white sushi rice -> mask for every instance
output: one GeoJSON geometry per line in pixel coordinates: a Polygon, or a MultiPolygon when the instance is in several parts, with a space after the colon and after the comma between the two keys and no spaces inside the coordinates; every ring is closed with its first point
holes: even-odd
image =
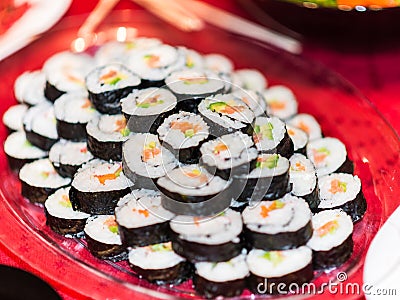
{"type": "Polygon", "coordinates": [[[69,197],[69,193],[70,187],[66,187],[68,188],[63,188],[59,189],[53,194],[48,197],[44,204],[46,209],[51,216],[64,219],[85,219],[91,216],[90,215],[79,211],[73,210],[69,197]]]}
{"type": "Polygon", "coordinates": [[[125,117],[121,114],[116,115],[100,115],[90,120],[86,127],[87,134],[99,141],[104,142],[122,142],[127,140],[132,133],[127,131],[128,135],[124,134],[124,131],[127,130],[125,117]],[[124,128],[120,128],[120,124],[125,124],[124,128]]]}
{"type": "Polygon", "coordinates": [[[35,71],[27,71],[18,76],[14,84],[14,92],[16,99],[20,102],[25,103],[29,105],[36,105],[47,100],[44,94],[44,90],[46,81],[45,75],[40,69],[35,71]]]}
{"type": "Polygon", "coordinates": [[[251,173],[247,175],[247,178],[257,178],[272,177],[281,175],[285,173],[289,170],[289,161],[287,158],[283,157],[278,154],[261,154],[257,157],[259,161],[264,161],[268,159],[269,158],[276,158],[277,160],[276,166],[271,167],[265,166],[267,167],[257,167],[250,172],[251,173]]]}
{"type": "Polygon", "coordinates": [[[353,201],[361,190],[361,182],[358,176],[350,174],[342,173],[335,173],[320,177],[318,183],[320,191],[320,197],[321,201],[318,208],[322,209],[333,208],[340,206],[348,202],[353,201]],[[332,185],[335,185],[335,183],[341,185],[342,189],[339,191],[333,190],[332,185]]]}
{"type": "Polygon", "coordinates": [[[19,105],[14,105],[8,108],[6,112],[4,114],[2,120],[4,124],[5,125],[12,130],[19,131],[23,130],[23,118],[28,109],[28,106],[24,104],[17,104],[19,105]]]}
{"type": "Polygon", "coordinates": [[[58,135],[56,127],[56,120],[53,106],[50,102],[46,101],[39,104],[28,109],[23,119],[23,123],[25,128],[25,130],[34,132],[42,136],[52,139],[58,139],[58,135]]]}
{"type": "Polygon", "coordinates": [[[286,127],[288,134],[292,141],[294,145],[294,151],[299,151],[297,150],[305,148],[308,142],[308,137],[307,133],[300,129],[293,126],[289,125],[286,124],[286,127]]]}
{"type": "Polygon", "coordinates": [[[131,200],[132,197],[136,199],[137,200],[141,199],[143,197],[150,197],[152,198],[160,196],[160,192],[155,190],[145,189],[135,189],[131,191],[131,193],[123,197],[118,201],[117,206],[122,206],[131,200]]]}
{"type": "Polygon", "coordinates": [[[178,47],[179,56],[180,55],[184,56],[185,62],[184,69],[194,70],[195,69],[204,69],[204,60],[202,55],[196,51],[195,50],[184,47],[178,47]]]}
{"type": "Polygon", "coordinates": [[[201,277],[213,282],[219,282],[223,283],[229,281],[237,280],[246,278],[249,274],[249,269],[246,262],[246,256],[242,254],[238,255],[240,256],[235,257],[228,261],[215,263],[211,262],[199,262],[195,264],[196,273],[201,277]]]}
{"type": "Polygon", "coordinates": [[[286,132],[285,123],[276,117],[257,117],[255,120],[253,138],[256,136],[258,141],[255,144],[259,151],[264,151],[271,150],[277,147],[284,137],[286,132]],[[265,126],[271,130],[271,136],[267,137],[263,136],[262,131],[262,126],[265,126]],[[261,132],[257,133],[256,130],[259,125],[261,132]]]}
{"type": "Polygon", "coordinates": [[[295,153],[289,160],[291,166],[289,172],[290,183],[292,184],[292,194],[296,196],[304,196],[310,194],[316,187],[317,182],[316,171],[314,166],[312,162],[303,155],[295,153]]]}
{"type": "Polygon", "coordinates": [[[314,231],[312,238],[308,241],[307,246],[316,251],[328,251],[335,247],[340,245],[352,234],[353,230],[353,223],[350,216],[343,211],[338,209],[332,210],[325,210],[320,212],[313,216],[312,221],[314,231]],[[323,235],[319,234],[319,229],[323,226],[329,222],[335,222],[337,225],[334,230],[323,235]]]}
{"type": "Polygon", "coordinates": [[[232,93],[233,96],[239,98],[240,100],[248,105],[255,115],[256,117],[261,116],[265,116],[266,110],[266,104],[265,100],[262,95],[262,94],[256,91],[250,90],[240,89],[238,89],[233,92],[232,93]]]}
{"type": "Polygon", "coordinates": [[[294,249],[279,251],[266,251],[258,249],[254,249],[249,252],[246,259],[250,272],[260,277],[271,278],[282,277],[291,273],[301,270],[311,263],[312,259],[312,253],[311,249],[305,246],[301,246],[301,247],[294,249]]]}
{"type": "Polygon", "coordinates": [[[87,93],[67,93],[62,95],[56,100],[54,104],[55,116],[57,120],[59,120],[70,123],[88,123],[92,119],[99,116],[99,113],[95,109],[87,97],[87,93]]]}
{"type": "Polygon", "coordinates": [[[229,58],[225,56],[220,54],[212,53],[213,54],[208,54],[203,56],[204,60],[205,68],[213,71],[217,73],[231,73],[233,70],[233,62],[229,58]]]}
{"type": "Polygon", "coordinates": [[[6,154],[14,158],[21,159],[33,159],[42,158],[47,156],[47,152],[42,150],[39,148],[32,145],[26,138],[25,132],[19,131],[20,132],[15,132],[9,135],[6,140],[4,144],[4,150],[6,154]]]}
{"type": "Polygon", "coordinates": [[[107,224],[112,222],[115,218],[114,215],[96,215],[98,216],[93,216],[88,219],[84,228],[85,235],[90,237],[95,240],[104,244],[115,245],[122,245],[120,236],[118,232],[112,232],[109,228],[107,224]]]}
{"type": "Polygon", "coordinates": [[[278,117],[281,119],[285,120],[291,117],[297,113],[298,105],[296,97],[293,93],[288,87],[280,85],[270,87],[263,92],[263,95],[266,101],[267,105],[267,111],[269,115],[278,117]]]}
{"type": "Polygon", "coordinates": [[[51,148],[49,152],[49,158],[52,163],[56,166],[60,166],[60,164],[67,165],[73,165],[78,166],[83,164],[94,158],[92,154],[87,150],[86,142],[73,142],[65,140],[61,140],[54,144],[51,148]]]}
{"type": "Polygon", "coordinates": [[[310,141],[312,140],[321,138],[322,136],[321,128],[318,122],[315,118],[315,117],[309,114],[302,113],[294,116],[289,121],[288,119],[287,124],[294,126],[306,132],[310,141]]]}
{"type": "Polygon", "coordinates": [[[269,210],[270,206],[275,204],[271,201],[261,201],[254,207],[246,207],[242,214],[243,222],[251,231],[266,234],[275,234],[285,232],[295,232],[304,227],[310,222],[312,214],[307,203],[303,199],[287,194],[283,198],[276,200],[279,204],[278,208],[269,210]],[[268,214],[265,216],[263,211],[268,209],[268,214]]]}
{"type": "Polygon", "coordinates": [[[259,71],[255,69],[241,69],[234,71],[232,75],[233,77],[233,81],[235,85],[243,89],[259,92],[262,92],[267,86],[267,81],[263,74],[259,71]]]}

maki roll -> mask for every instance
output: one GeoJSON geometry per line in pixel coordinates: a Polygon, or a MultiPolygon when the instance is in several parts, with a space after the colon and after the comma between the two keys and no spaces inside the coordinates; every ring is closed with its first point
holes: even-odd
{"type": "Polygon", "coordinates": [[[69,195],[73,208],[86,213],[99,215],[102,214],[113,214],[118,201],[122,197],[129,193],[133,184],[123,173],[121,163],[114,162],[109,162],[98,160],[93,160],[82,167],[75,175],[72,181],[69,195]]]}
{"type": "Polygon", "coordinates": [[[83,232],[86,222],[90,215],[85,213],[73,210],[71,203],[69,199],[69,187],[59,189],[53,194],[48,197],[44,204],[44,208],[46,217],[46,224],[55,232],[59,234],[63,235],[67,237],[79,237],[83,236],[83,232]]]}
{"type": "Polygon", "coordinates": [[[39,70],[34,71],[27,71],[18,76],[14,84],[14,93],[16,98],[19,102],[24,103],[29,106],[33,106],[43,102],[47,100],[44,94],[45,85],[46,81],[45,74],[39,70]]]}
{"type": "Polygon", "coordinates": [[[352,237],[353,229],[353,223],[350,216],[340,209],[322,211],[313,216],[312,220],[313,226],[313,236],[308,242],[307,246],[311,248],[313,252],[313,264],[315,269],[331,269],[341,265],[351,256],[353,249],[353,241],[352,237]]]}
{"type": "Polygon", "coordinates": [[[220,262],[227,261],[237,256],[242,252],[243,246],[240,237],[242,230],[242,219],[240,213],[227,208],[227,210],[213,217],[194,217],[181,215],[176,217],[171,220],[170,224],[172,231],[172,247],[175,252],[192,262],[220,262]]]}
{"type": "Polygon", "coordinates": [[[232,60],[225,56],[220,54],[215,53],[211,53],[203,56],[204,60],[204,67],[217,73],[232,73],[234,66],[232,60]]]}
{"type": "Polygon", "coordinates": [[[122,157],[122,143],[127,140],[131,134],[131,132],[127,125],[125,117],[121,114],[118,115],[102,115],[91,120],[86,126],[87,136],[87,142],[88,150],[96,157],[105,160],[121,161],[122,157]]]}
{"type": "Polygon", "coordinates": [[[54,106],[55,115],[57,123],[57,132],[60,138],[71,140],[77,142],[82,141],[86,141],[87,136],[86,131],[86,126],[89,121],[99,115],[90,102],[85,94],[74,94],[68,93],[61,96],[55,101],[54,106]]]}
{"type": "Polygon", "coordinates": [[[289,162],[286,158],[276,154],[262,154],[257,157],[256,168],[248,174],[240,175],[236,176],[233,180],[233,185],[243,187],[243,189],[237,198],[237,201],[253,204],[258,201],[265,200],[274,200],[282,197],[291,190],[291,186],[289,183],[289,162]]]}
{"type": "Polygon", "coordinates": [[[195,50],[184,47],[180,46],[182,47],[178,47],[179,54],[184,57],[185,63],[183,67],[183,69],[192,70],[200,69],[204,69],[204,61],[203,56],[196,51],[195,50]]]}
{"type": "Polygon", "coordinates": [[[243,89],[256,92],[262,92],[267,86],[267,81],[263,74],[259,71],[255,69],[241,69],[234,71],[232,76],[233,76],[235,87],[241,90],[243,89]]]}
{"type": "Polygon", "coordinates": [[[119,227],[119,230],[122,242],[125,247],[145,246],[170,241],[170,232],[169,221],[174,215],[170,212],[164,209],[161,205],[160,195],[156,191],[146,190],[134,190],[132,193],[127,195],[120,200],[116,209],[115,210],[116,221],[119,227]]]}
{"type": "Polygon", "coordinates": [[[40,104],[30,108],[26,113],[23,119],[23,126],[26,133],[26,137],[29,142],[33,145],[43,150],[47,151],[57,142],[58,138],[55,119],[54,108],[50,102],[47,101],[40,104]]]}
{"type": "Polygon", "coordinates": [[[261,116],[265,116],[266,114],[266,104],[265,100],[260,92],[258,92],[251,90],[238,89],[231,93],[234,97],[238,98],[248,106],[254,113],[256,117],[261,116]]]}
{"type": "Polygon", "coordinates": [[[294,147],[294,152],[306,155],[306,146],[308,142],[308,137],[307,133],[300,129],[293,126],[289,125],[286,124],[287,132],[293,143],[294,147]]]}
{"type": "Polygon", "coordinates": [[[79,168],[84,164],[88,162],[94,158],[92,154],[88,150],[85,142],[73,142],[64,140],[60,140],[60,141],[53,145],[49,152],[49,159],[52,163],[56,171],[63,177],[68,177],[72,178],[79,168]]]}
{"type": "Polygon", "coordinates": [[[158,134],[163,146],[173,153],[178,160],[182,163],[191,164],[199,162],[201,144],[209,138],[209,127],[200,116],[192,113],[182,111],[182,112],[168,116],[157,130],[158,134]]]}
{"type": "Polygon", "coordinates": [[[174,112],[177,104],[177,99],[169,90],[162,88],[148,88],[130,94],[125,98],[121,100],[122,112],[128,121],[128,127],[132,132],[141,133],[149,132],[154,134],[165,118],[174,112]]]}
{"type": "Polygon", "coordinates": [[[14,132],[17,131],[22,131],[23,129],[23,118],[28,108],[28,106],[24,104],[19,104],[9,107],[7,110],[4,114],[2,120],[7,129],[9,134],[14,132]]]}
{"type": "Polygon", "coordinates": [[[199,112],[210,127],[210,131],[211,135],[219,137],[220,136],[231,133],[238,130],[250,134],[252,130],[252,123],[254,119],[254,113],[246,104],[237,98],[235,98],[231,95],[224,95],[220,94],[201,101],[198,107],[199,112]]]}
{"type": "Polygon", "coordinates": [[[328,209],[339,208],[346,212],[351,217],[354,223],[361,220],[367,209],[367,204],[361,188],[361,182],[358,176],[354,176],[350,174],[340,173],[334,173],[319,178],[319,185],[321,202],[318,207],[318,210],[324,210],[328,209]]]}
{"type": "Polygon", "coordinates": [[[85,87],[85,77],[93,67],[93,59],[88,54],[82,53],[75,53],[64,51],[65,52],[60,52],[50,57],[43,65],[43,72],[45,73],[46,83],[44,91],[45,96],[49,101],[53,102],[63,94],[69,92],[86,92],[85,87]]]}
{"type": "Polygon", "coordinates": [[[70,185],[71,179],[61,177],[55,170],[52,164],[48,159],[44,158],[25,164],[20,170],[19,174],[19,178],[21,182],[21,194],[31,202],[43,204],[48,197],[48,196],[54,193],[57,189],[70,185]]]}
{"type": "Polygon", "coordinates": [[[193,280],[194,286],[197,293],[206,298],[227,297],[233,297],[241,295],[246,286],[246,281],[249,274],[249,270],[246,261],[246,256],[242,254],[224,262],[199,262],[195,264],[195,272],[193,280]]]}
{"type": "Polygon", "coordinates": [[[200,149],[201,155],[200,163],[212,174],[214,174],[226,180],[237,175],[245,175],[252,171],[256,165],[257,155],[257,151],[254,147],[251,137],[240,132],[234,132],[234,133],[222,136],[219,138],[203,143],[200,149]]]}
{"type": "Polygon", "coordinates": [[[324,138],[317,139],[310,141],[307,145],[307,157],[312,161],[315,166],[318,177],[329,174],[334,172],[341,173],[346,173],[353,174],[354,168],[352,161],[350,161],[347,155],[346,147],[339,139],[330,137],[326,137],[324,138]]]}
{"type": "Polygon", "coordinates": [[[313,279],[312,250],[305,246],[294,249],[278,251],[266,251],[259,249],[252,249],[247,256],[247,264],[250,271],[250,275],[248,279],[248,287],[253,294],[279,294],[283,292],[293,292],[293,283],[296,287],[300,287],[304,284],[309,282],[313,279]]]}
{"type": "Polygon", "coordinates": [[[124,172],[128,178],[134,181],[137,187],[149,189],[157,189],[153,181],[155,181],[169,172],[177,166],[178,162],[170,151],[161,146],[157,136],[152,134],[135,134],[128,139],[123,145],[123,156],[122,161],[124,172]]]}
{"type": "Polygon", "coordinates": [[[220,212],[224,210],[229,206],[234,193],[229,188],[231,182],[226,181],[217,176],[213,176],[204,169],[198,165],[195,164],[191,165],[185,165],[171,171],[163,177],[159,178],[156,184],[158,188],[162,193],[161,197],[163,207],[176,214],[197,215],[212,215],[220,212]]]}
{"type": "Polygon", "coordinates": [[[177,285],[185,281],[191,277],[192,267],[184,258],[174,253],[170,242],[166,243],[162,243],[130,249],[128,258],[130,267],[138,274],[150,282],[159,285],[170,284],[177,285]]]}
{"type": "Polygon", "coordinates": [[[285,86],[280,85],[276,85],[268,88],[263,93],[263,95],[267,104],[267,111],[268,115],[277,117],[283,120],[287,120],[293,116],[297,113],[298,105],[297,100],[295,96],[291,90],[285,86]]]}
{"type": "Polygon", "coordinates": [[[294,151],[294,145],[288,133],[286,128],[285,123],[276,117],[257,117],[255,120],[253,130],[253,139],[256,146],[259,152],[266,153],[276,153],[288,159],[293,155],[294,151]]]}
{"type": "Polygon", "coordinates": [[[301,154],[295,154],[289,159],[290,165],[289,178],[292,185],[292,195],[303,198],[309,205],[311,210],[314,212],[317,210],[320,200],[318,181],[316,174],[315,168],[311,161],[301,154]]]}
{"type": "Polygon", "coordinates": [[[20,131],[12,133],[8,136],[4,144],[4,150],[9,166],[12,171],[17,172],[21,169],[24,164],[34,161],[34,160],[46,157],[48,153],[32,145],[26,138],[25,132],[20,131]]]}
{"type": "Polygon", "coordinates": [[[310,141],[316,139],[318,139],[322,137],[321,127],[317,121],[312,115],[303,113],[302,114],[298,114],[294,116],[286,122],[290,125],[300,129],[307,133],[308,137],[310,141]]]}
{"type": "Polygon", "coordinates": [[[255,207],[248,207],[243,211],[242,216],[245,226],[244,231],[246,242],[253,247],[258,249],[262,249],[267,251],[292,249],[306,244],[312,235],[311,212],[306,202],[302,199],[288,194],[280,199],[272,201],[262,201],[255,207]]]}
{"type": "Polygon", "coordinates": [[[120,100],[124,98],[140,85],[141,81],[138,76],[122,65],[113,63],[115,64],[110,64],[96,68],[88,74],[85,80],[90,100],[98,112],[105,114],[116,114],[121,113],[121,109],[120,100]]]}
{"type": "Polygon", "coordinates": [[[85,240],[86,238],[88,249],[92,255],[98,258],[105,260],[110,260],[114,262],[128,259],[127,258],[127,253],[125,249],[122,245],[114,215],[96,215],[88,218],[84,228],[85,240]]]}

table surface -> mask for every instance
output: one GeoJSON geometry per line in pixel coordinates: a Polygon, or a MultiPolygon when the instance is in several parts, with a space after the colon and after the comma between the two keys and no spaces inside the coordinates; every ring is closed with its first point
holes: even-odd
{"type": "MultiPolygon", "coordinates": [[[[362,92],[376,107],[392,126],[399,136],[400,132],[400,57],[400,49],[393,47],[386,47],[385,50],[376,50],[378,45],[369,45],[364,49],[356,51],[345,51],[313,41],[305,41],[304,46],[303,56],[309,59],[317,61],[325,65],[344,77],[362,92]]],[[[0,248],[0,264],[4,264],[21,268],[29,271],[35,273],[26,263],[11,253],[6,249],[0,248]]],[[[98,0],[87,0],[83,1],[73,0],[71,7],[67,12],[64,17],[72,15],[87,13],[93,9],[98,0]]],[[[247,18],[251,17],[235,1],[231,0],[227,1],[207,0],[210,3],[247,18]]],[[[121,0],[114,9],[141,9],[140,7],[128,0],[121,0]]],[[[70,291],[58,290],[63,299],[77,299],[75,295],[71,295],[70,291]]]]}

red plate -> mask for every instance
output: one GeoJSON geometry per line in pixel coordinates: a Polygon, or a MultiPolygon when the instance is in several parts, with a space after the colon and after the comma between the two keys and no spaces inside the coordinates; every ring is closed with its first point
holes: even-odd
{"type": "MultiPolygon", "coordinates": [[[[400,169],[399,164],[400,142],[393,130],[368,101],[345,80],[323,67],[300,57],[273,50],[249,40],[212,28],[196,33],[183,33],[142,13],[134,11],[119,11],[109,17],[101,32],[115,32],[119,26],[136,27],[140,36],[157,37],[170,44],[187,46],[204,53],[221,53],[233,59],[236,68],[256,68],[265,73],[270,85],[283,84],[291,88],[298,98],[300,112],[312,113],[320,123],[325,135],[337,137],[345,143],[350,157],[355,162],[355,172],[361,179],[364,193],[368,203],[368,210],[363,220],[355,225],[354,239],[355,247],[353,255],[341,268],[328,273],[316,274],[315,285],[335,279],[339,271],[346,272],[348,279],[343,283],[362,283],[362,268],[367,250],[373,236],[397,205],[400,188],[400,169]]],[[[22,259],[34,270],[60,290],[75,295],[89,296],[98,299],[132,299],[149,298],[142,293],[155,297],[166,298],[178,297],[197,298],[189,283],[174,287],[158,287],[136,277],[125,263],[114,264],[98,260],[91,256],[80,241],[61,237],[51,232],[45,224],[45,217],[42,208],[31,204],[20,196],[20,185],[16,177],[8,171],[5,155],[1,150],[0,157],[1,174],[0,231],[0,243],[22,259]]],[[[16,101],[13,95],[13,84],[17,76],[25,70],[39,69],[49,56],[59,51],[68,49],[76,34],[77,28],[84,20],[83,16],[66,18],[44,36],[0,64],[1,83],[0,94],[2,113],[16,101]]],[[[328,299],[336,296],[326,291],[323,295],[314,296],[319,299],[328,299]]],[[[341,300],[361,297],[358,295],[343,295],[346,291],[342,290],[341,300]]],[[[4,125],[0,131],[0,138],[4,141],[6,134],[4,125]]],[[[250,294],[246,291],[242,297],[251,298],[250,294]]]]}

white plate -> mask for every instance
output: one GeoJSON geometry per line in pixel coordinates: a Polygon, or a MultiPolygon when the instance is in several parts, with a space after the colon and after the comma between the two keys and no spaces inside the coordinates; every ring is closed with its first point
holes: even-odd
{"type": "Polygon", "coordinates": [[[54,25],[64,14],[71,4],[72,0],[25,0],[30,4],[30,8],[2,35],[0,37],[0,60],[1,60],[22,48],[34,40],[40,34],[44,32],[54,25]]]}

